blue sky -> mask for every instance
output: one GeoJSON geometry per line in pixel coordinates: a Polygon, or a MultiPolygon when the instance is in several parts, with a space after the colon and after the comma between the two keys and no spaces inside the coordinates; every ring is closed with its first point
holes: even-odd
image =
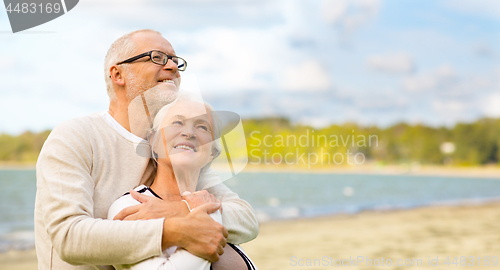
{"type": "Polygon", "coordinates": [[[196,80],[204,96],[216,109],[235,111],[244,117],[285,116],[293,121],[318,126],[353,121],[361,124],[387,126],[401,121],[439,126],[474,120],[486,116],[500,118],[500,52],[496,45],[500,44],[500,0],[313,0],[307,1],[285,0],[278,1],[216,0],[152,1],[114,0],[108,1],[84,0],[64,16],[25,32],[11,34],[6,12],[0,11],[0,103],[0,132],[18,133],[28,129],[36,131],[52,128],[60,122],[75,117],[106,110],[108,103],[103,77],[103,59],[110,44],[121,35],[137,29],[150,28],[160,31],[173,45],[177,53],[190,62],[183,81],[196,80]]]}

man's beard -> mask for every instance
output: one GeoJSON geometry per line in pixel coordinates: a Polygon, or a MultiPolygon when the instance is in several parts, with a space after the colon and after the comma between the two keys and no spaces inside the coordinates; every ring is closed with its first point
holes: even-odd
{"type": "Polygon", "coordinates": [[[144,82],[140,82],[135,78],[133,78],[128,82],[129,88],[126,94],[130,101],[128,108],[128,112],[130,128],[131,133],[139,137],[146,139],[148,130],[151,128],[155,116],[162,107],[174,101],[177,95],[177,89],[173,90],[171,86],[166,84],[148,85],[144,82]]]}
{"type": "Polygon", "coordinates": [[[155,87],[156,83],[150,82],[143,79],[139,79],[135,76],[134,75],[130,75],[127,82],[127,97],[128,101],[131,101],[136,98],[139,94],[144,92],[154,87],[155,87]]]}

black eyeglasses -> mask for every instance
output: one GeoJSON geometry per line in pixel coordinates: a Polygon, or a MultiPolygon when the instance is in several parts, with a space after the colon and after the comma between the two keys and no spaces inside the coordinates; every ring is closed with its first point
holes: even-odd
{"type": "Polygon", "coordinates": [[[185,70],[187,66],[187,62],[183,58],[176,56],[171,56],[164,53],[160,51],[154,50],[147,52],[133,57],[115,64],[118,65],[126,63],[130,63],[134,61],[144,57],[149,56],[152,62],[159,65],[166,65],[170,58],[173,62],[177,64],[177,67],[179,71],[185,71],[185,70]]]}

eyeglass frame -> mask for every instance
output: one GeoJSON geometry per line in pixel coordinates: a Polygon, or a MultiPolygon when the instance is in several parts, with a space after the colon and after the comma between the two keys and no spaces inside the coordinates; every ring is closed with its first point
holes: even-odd
{"type": "Polygon", "coordinates": [[[137,60],[146,56],[149,56],[150,60],[154,63],[160,65],[165,65],[167,64],[169,59],[173,61],[173,59],[171,58],[175,57],[183,60],[184,62],[184,69],[180,70],[178,66],[177,67],[179,71],[185,71],[187,67],[187,61],[181,57],[177,56],[171,56],[161,51],[157,50],[152,50],[148,52],[146,52],[141,54],[130,58],[120,62],[115,65],[120,65],[126,63],[131,63],[136,60],[137,60]],[[162,64],[158,63],[154,61],[152,57],[151,57],[153,52],[158,52],[162,54],[166,55],[167,62],[166,60],[164,64],[162,64]]]}

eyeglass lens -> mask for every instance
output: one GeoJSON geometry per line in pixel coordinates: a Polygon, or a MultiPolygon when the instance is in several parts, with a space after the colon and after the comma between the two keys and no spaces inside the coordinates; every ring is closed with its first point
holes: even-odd
{"type": "MultiPolygon", "coordinates": [[[[168,61],[169,56],[161,52],[157,51],[153,51],[151,54],[151,60],[156,63],[161,65],[165,65],[168,61]]],[[[173,56],[169,58],[178,66],[179,70],[184,70],[186,65],[185,66],[185,62],[181,58],[174,56],[173,56]]]]}

